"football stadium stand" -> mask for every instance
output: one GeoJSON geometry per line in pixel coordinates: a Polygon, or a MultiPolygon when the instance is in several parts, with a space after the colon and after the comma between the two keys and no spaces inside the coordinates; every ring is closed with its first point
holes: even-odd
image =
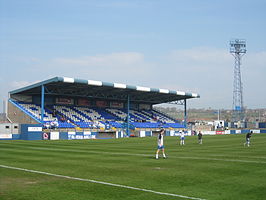
{"type": "Polygon", "coordinates": [[[143,87],[139,86],[134,86],[117,83],[112,83],[97,81],[60,77],[56,77],[32,85],[9,92],[8,115],[9,119],[13,122],[21,124],[41,124],[44,129],[68,129],[79,130],[83,129],[94,130],[103,132],[107,131],[126,130],[127,135],[133,130],[146,130],[144,129],[156,130],[160,128],[173,129],[186,128],[186,100],[192,98],[199,98],[198,94],[175,91],[164,89],[143,87]],[[184,123],[170,117],[154,109],[153,105],[170,102],[184,105],[184,123]]]}
{"type": "MultiPolygon", "coordinates": [[[[44,109],[44,113],[43,124],[52,123],[50,122],[57,121],[58,123],[58,128],[69,128],[73,127],[88,128],[97,128],[104,127],[108,124],[115,127],[121,127],[126,122],[127,114],[125,109],[98,108],[94,108],[83,106],[52,105],[47,105],[44,109]],[[53,117],[53,110],[56,113],[53,117]]],[[[174,120],[167,116],[157,111],[153,110],[130,110],[129,116],[131,125],[138,128],[158,128],[162,127],[167,128],[182,128],[183,126],[176,120],[174,120]]],[[[20,102],[9,100],[20,108],[28,115],[32,118],[41,123],[41,106],[36,104],[20,102]]]]}

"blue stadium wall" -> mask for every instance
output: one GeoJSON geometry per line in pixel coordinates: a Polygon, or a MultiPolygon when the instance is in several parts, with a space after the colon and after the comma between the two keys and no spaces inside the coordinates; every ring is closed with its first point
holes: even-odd
{"type": "MultiPolygon", "coordinates": [[[[101,132],[83,131],[79,131],[59,132],[58,130],[54,130],[50,132],[44,132],[41,125],[39,124],[21,124],[21,128],[20,129],[21,133],[19,134],[11,134],[7,137],[1,138],[1,133],[0,136],[0,140],[64,140],[87,139],[101,139],[120,138],[125,137],[124,133],[122,131],[110,132],[101,132]]],[[[245,129],[241,130],[235,130],[221,131],[217,131],[216,134],[245,134],[251,131],[255,133],[266,133],[266,129],[245,129]]],[[[143,137],[149,137],[154,135],[152,131],[150,131],[142,130],[140,135],[138,136],[143,137]]],[[[174,136],[179,133],[177,132],[179,131],[171,131],[167,130],[166,132],[166,136],[174,136]]],[[[156,134],[158,132],[155,132],[155,136],[156,134]]]]}
{"type": "Polygon", "coordinates": [[[260,122],[259,124],[258,122],[258,127],[261,128],[266,128],[266,123],[264,122],[260,122]]]}

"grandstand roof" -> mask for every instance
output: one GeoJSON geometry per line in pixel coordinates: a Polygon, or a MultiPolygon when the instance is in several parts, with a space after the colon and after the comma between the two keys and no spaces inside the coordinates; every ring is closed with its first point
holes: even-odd
{"type": "Polygon", "coordinates": [[[200,97],[198,94],[179,91],[176,91],[165,89],[144,87],[140,86],[135,86],[118,83],[114,83],[98,81],[72,78],[62,77],[56,77],[37,83],[9,92],[11,96],[16,94],[31,95],[41,95],[41,86],[44,85],[45,87],[45,94],[57,96],[65,96],[82,97],[98,99],[121,100],[126,101],[129,93],[131,102],[148,103],[155,104],[166,103],[185,99],[196,98],[200,97]]]}

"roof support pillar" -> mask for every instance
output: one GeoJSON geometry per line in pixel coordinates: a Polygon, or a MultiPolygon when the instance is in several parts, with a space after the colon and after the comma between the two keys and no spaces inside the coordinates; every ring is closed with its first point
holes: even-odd
{"type": "Polygon", "coordinates": [[[41,121],[43,124],[44,120],[44,105],[45,99],[44,101],[45,95],[45,88],[43,84],[41,87],[41,121]]]}
{"type": "Polygon", "coordinates": [[[188,100],[184,99],[184,127],[187,128],[187,101],[188,100]]]}
{"type": "Polygon", "coordinates": [[[127,127],[126,132],[127,130],[127,136],[130,136],[130,130],[129,126],[130,120],[130,96],[128,93],[127,102],[127,127]]]}

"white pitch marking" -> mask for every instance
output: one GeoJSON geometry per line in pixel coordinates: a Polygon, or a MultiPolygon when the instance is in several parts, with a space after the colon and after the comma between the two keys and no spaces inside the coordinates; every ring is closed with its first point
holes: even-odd
{"type": "Polygon", "coordinates": [[[21,168],[13,167],[12,166],[0,165],[0,167],[4,168],[17,170],[40,174],[57,177],[62,178],[81,181],[94,183],[106,185],[123,188],[135,190],[139,191],[148,192],[161,195],[171,196],[178,197],[186,199],[199,200],[204,200],[204,199],[192,197],[181,195],[169,193],[160,192],[152,190],[139,188],[123,185],[111,183],[100,181],[98,181],[90,179],[86,179],[74,177],[62,175],[56,174],[40,171],[33,170],[21,168]]]}

